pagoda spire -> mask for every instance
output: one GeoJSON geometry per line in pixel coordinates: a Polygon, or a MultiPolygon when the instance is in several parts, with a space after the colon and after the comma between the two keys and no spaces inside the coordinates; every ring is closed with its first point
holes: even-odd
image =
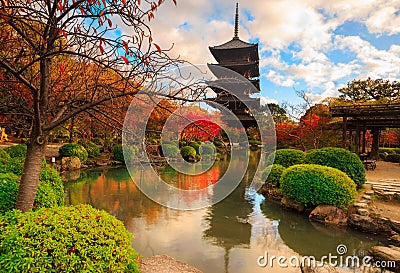
{"type": "Polygon", "coordinates": [[[236,7],[235,22],[234,37],[234,39],[239,39],[238,35],[239,23],[239,12],[238,3],[236,3],[236,7]]]}

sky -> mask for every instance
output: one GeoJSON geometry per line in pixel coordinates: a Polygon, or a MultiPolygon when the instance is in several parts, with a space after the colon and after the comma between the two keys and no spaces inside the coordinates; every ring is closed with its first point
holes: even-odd
{"type": "MultiPolygon", "coordinates": [[[[252,0],[250,1],[238,1],[240,18],[239,37],[245,41],[259,44],[261,94],[263,102],[300,103],[301,99],[297,97],[294,90],[304,90],[315,103],[338,94],[337,90],[354,79],[377,78],[400,80],[400,0],[252,0]]],[[[218,45],[232,39],[234,30],[235,5],[237,1],[229,0],[178,0],[176,7],[171,0],[167,0],[157,12],[154,20],[150,23],[154,41],[164,49],[174,46],[170,54],[197,64],[216,63],[207,47],[218,45]]]]}

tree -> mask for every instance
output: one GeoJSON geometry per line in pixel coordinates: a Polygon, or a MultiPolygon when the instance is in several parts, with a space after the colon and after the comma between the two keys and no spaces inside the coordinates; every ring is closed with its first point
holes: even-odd
{"type": "Polygon", "coordinates": [[[48,136],[51,130],[84,112],[104,112],[101,105],[131,95],[137,94],[145,81],[156,79],[159,73],[174,63],[160,47],[153,42],[152,33],[146,22],[152,19],[156,10],[164,1],[142,3],[138,0],[75,0],[71,1],[51,0],[0,0],[0,84],[1,88],[0,109],[9,109],[12,104],[11,115],[24,118],[31,122],[30,139],[17,199],[16,208],[26,212],[31,208],[35,197],[41,165],[41,159],[44,155],[48,136]],[[117,26],[124,26],[124,32],[118,31],[117,26]]]}
{"type": "Polygon", "coordinates": [[[383,103],[391,103],[400,101],[400,82],[380,79],[374,79],[369,78],[364,80],[355,79],[347,84],[347,86],[337,90],[341,93],[340,98],[343,100],[350,100],[353,102],[369,102],[371,101],[383,103]]]}
{"type": "MultiPolygon", "coordinates": [[[[376,104],[383,103],[388,103],[388,104],[400,102],[400,82],[380,79],[373,79],[369,78],[365,80],[359,80],[355,79],[351,82],[347,84],[347,86],[338,90],[342,94],[339,98],[334,105],[337,104],[341,105],[345,104],[364,103],[376,104]]],[[[380,135],[381,131],[379,127],[374,127],[371,131],[373,138],[370,158],[375,159],[379,159],[379,151],[380,135]]]]}

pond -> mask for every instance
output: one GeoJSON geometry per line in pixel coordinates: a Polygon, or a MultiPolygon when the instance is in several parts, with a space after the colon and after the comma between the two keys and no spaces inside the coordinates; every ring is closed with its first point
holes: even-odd
{"type": "MultiPolygon", "coordinates": [[[[273,266],[259,267],[257,260],[267,252],[269,256],[284,256],[288,259],[293,256],[312,255],[318,259],[330,253],[337,255],[337,245],[342,244],[347,246],[347,254],[363,256],[371,245],[384,243],[381,238],[347,229],[330,227],[309,222],[306,216],[285,210],[277,203],[267,200],[249,188],[256,169],[256,163],[260,155],[260,151],[252,151],[250,155],[250,164],[239,186],[223,201],[213,204],[213,199],[218,183],[205,194],[191,195],[191,200],[182,200],[182,202],[197,202],[196,198],[209,201],[210,206],[202,209],[182,211],[168,208],[160,205],[145,196],[131,179],[126,167],[95,169],[81,172],[79,179],[67,182],[65,186],[67,204],[87,203],[97,208],[105,210],[123,221],[128,230],[134,234],[133,246],[144,257],[160,254],[166,254],[196,267],[206,273],[214,273],[301,272],[298,268],[293,267],[287,262],[288,268],[279,267],[276,262],[273,266]]],[[[215,163],[207,172],[196,176],[180,174],[169,167],[160,170],[160,176],[175,186],[186,189],[204,188],[215,183],[226,171],[229,161],[221,161],[215,163]]],[[[146,175],[151,166],[147,166],[139,173],[136,183],[146,183],[146,175]]],[[[241,157],[230,161],[235,167],[243,164],[241,157]]]]}

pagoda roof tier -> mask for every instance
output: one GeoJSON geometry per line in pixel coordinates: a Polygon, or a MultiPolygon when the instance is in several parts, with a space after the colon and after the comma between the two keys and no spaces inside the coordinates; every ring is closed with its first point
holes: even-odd
{"type": "Polygon", "coordinates": [[[210,51],[218,63],[223,63],[228,62],[233,60],[238,61],[246,62],[253,61],[259,61],[258,48],[258,44],[249,44],[238,39],[234,39],[220,46],[209,47],[210,51]],[[236,44],[238,40],[249,46],[243,47],[231,47],[236,44]],[[232,41],[236,41],[233,44],[232,41]],[[226,47],[223,45],[228,45],[226,47]]]}
{"type": "Polygon", "coordinates": [[[258,77],[260,76],[259,69],[259,64],[258,60],[257,61],[245,63],[241,62],[236,62],[222,63],[218,64],[218,65],[234,71],[249,79],[253,78],[258,77]]]}

